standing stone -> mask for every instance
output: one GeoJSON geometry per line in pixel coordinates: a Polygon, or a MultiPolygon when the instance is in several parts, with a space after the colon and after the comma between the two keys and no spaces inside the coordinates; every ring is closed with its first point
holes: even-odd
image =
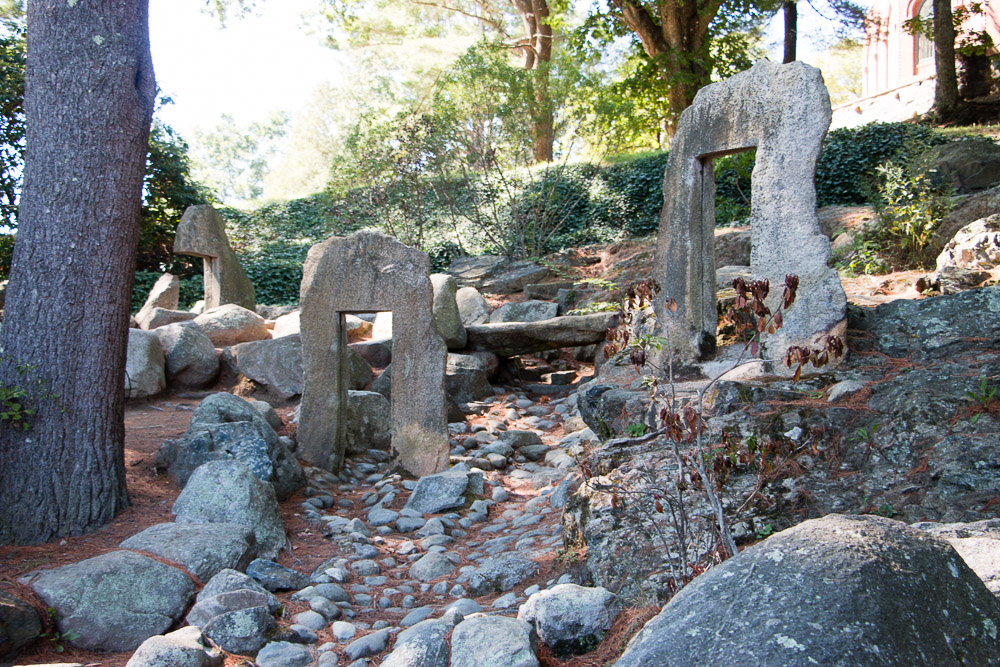
{"type": "Polygon", "coordinates": [[[347,334],[344,320],[346,312],[376,312],[390,309],[394,315],[392,395],[407,398],[391,402],[391,446],[401,468],[418,477],[447,469],[449,454],[444,383],[446,348],[434,325],[428,256],[378,232],[362,231],[345,238],[333,238],[312,247],[306,260],[300,300],[305,381],[297,436],[301,455],[310,464],[339,471],[346,448],[345,430],[347,405],[348,371],[346,362],[347,334]]]}
{"type": "Polygon", "coordinates": [[[139,329],[129,329],[126,369],[124,381],[126,392],[128,398],[144,398],[157,394],[166,387],[164,354],[156,333],[139,329]]]}
{"type": "Polygon", "coordinates": [[[457,283],[454,277],[446,274],[432,274],[430,278],[433,288],[433,311],[435,324],[439,333],[450,350],[461,349],[466,345],[466,333],[456,301],[457,283]]]}
{"type": "Polygon", "coordinates": [[[747,71],[700,89],[692,105],[681,114],[664,179],[664,200],[652,275],[663,287],[654,305],[659,324],[669,332],[670,350],[686,361],[695,361],[715,352],[717,323],[714,242],[714,156],[757,147],[753,176],[750,225],[752,242],[750,268],[754,278],[770,280],[769,308],[775,310],[786,274],[799,276],[798,298],[784,317],[784,328],[763,339],[767,358],[780,358],[789,345],[811,345],[819,334],[843,335],[846,322],[846,297],[836,271],[828,266],[831,244],[820,228],[815,208],[814,173],[831,116],[830,102],[820,71],[798,61],[783,66],[763,60],[747,71]],[[677,312],[670,312],[665,305],[668,298],[676,300],[677,312]]]}
{"type": "Polygon", "coordinates": [[[224,222],[212,206],[208,205],[189,206],[178,224],[173,247],[174,253],[194,255],[202,258],[204,263],[205,311],[227,304],[234,304],[255,311],[255,291],[253,285],[244,273],[237,256],[229,244],[224,222]]]}

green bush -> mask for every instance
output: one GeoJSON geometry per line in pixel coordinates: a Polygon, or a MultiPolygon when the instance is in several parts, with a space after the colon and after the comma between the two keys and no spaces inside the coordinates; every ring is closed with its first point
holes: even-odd
{"type": "Polygon", "coordinates": [[[715,203],[716,207],[716,226],[742,225],[747,224],[750,214],[751,192],[751,177],[755,162],[756,149],[714,159],[714,173],[716,185],[715,203]]]}
{"type": "Polygon", "coordinates": [[[874,123],[856,128],[843,128],[829,132],[817,167],[816,180],[818,206],[837,205],[861,205],[870,201],[876,188],[876,169],[885,162],[906,165],[929,147],[949,142],[948,138],[931,128],[907,123],[874,123]]]}

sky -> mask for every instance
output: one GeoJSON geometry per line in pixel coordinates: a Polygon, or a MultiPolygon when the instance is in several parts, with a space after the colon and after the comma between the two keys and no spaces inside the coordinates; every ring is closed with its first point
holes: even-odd
{"type": "Polygon", "coordinates": [[[292,112],[303,105],[317,85],[323,81],[340,82],[344,55],[322,45],[317,37],[306,34],[300,26],[302,13],[315,6],[315,0],[271,0],[264,2],[259,16],[230,20],[224,29],[217,18],[202,11],[203,0],[150,0],[150,35],[155,74],[162,93],[175,101],[158,112],[158,116],[189,139],[195,127],[208,128],[215,126],[223,113],[231,114],[241,123],[265,119],[274,111],[292,112]]]}

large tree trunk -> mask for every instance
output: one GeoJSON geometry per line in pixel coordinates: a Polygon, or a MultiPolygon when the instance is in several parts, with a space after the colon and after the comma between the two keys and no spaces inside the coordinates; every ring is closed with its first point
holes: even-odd
{"type": "Polygon", "coordinates": [[[955,31],[952,12],[951,0],[933,0],[934,15],[933,22],[936,76],[935,97],[935,109],[942,120],[946,120],[955,112],[959,99],[955,60],[955,31]]]}
{"type": "Polygon", "coordinates": [[[29,0],[27,25],[26,114],[26,160],[18,231],[0,340],[4,353],[0,371],[0,385],[25,387],[32,395],[26,402],[37,409],[26,432],[0,420],[0,543],[37,543],[97,529],[128,504],[124,473],[124,377],[129,309],[140,214],[142,183],[155,90],[148,35],[148,0],[29,0]],[[15,369],[19,364],[34,367],[23,376],[15,369]],[[39,397],[39,393],[51,392],[55,398],[39,397]]]}
{"type": "Polygon", "coordinates": [[[784,51],[783,64],[794,62],[796,59],[797,35],[797,2],[794,0],[785,0],[782,5],[784,24],[784,51]]]}
{"type": "Polygon", "coordinates": [[[549,85],[553,35],[552,28],[548,23],[549,11],[547,0],[512,0],[513,7],[521,14],[525,29],[526,36],[523,41],[524,69],[535,72],[534,91],[535,103],[532,112],[532,124],[530,131],[532,142],[532,153],[534,162],[550,162],[553,158],[554,130],[554,114],[549,85]]]}

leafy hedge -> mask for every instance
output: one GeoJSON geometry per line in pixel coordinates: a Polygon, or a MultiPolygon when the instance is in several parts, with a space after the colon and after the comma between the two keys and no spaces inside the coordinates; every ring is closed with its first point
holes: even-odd
{"type": "MultiPolygon", "coordinates": [[[[319,194],[298,200],[271,204],[251,212],[223,209],[231,241],[257,291],[258,304],[297,303],[303,263],[310,246],[332,235],[343,235],[364,227],[383,228],[389,214],[410,233],[414,230],[412,185],[395,185],[380,192],[382,210],[374,206],[364,188],[319,194]]],[[[551,238],[545,251],[552,252],[574,246],[646,236],[657,231],[663,198],[662,184],[668,153],[658,152],[604,166],[576,165],[554,167],[521,189],[514,201],[514,210],[535,210],[544,205],[546,220],[562,220],[560,230],[551,238]]],[[[872,197],[875,169],[884,162],[909,163],[928,147],[946,142],[950,139],[930,128],[902,123],[878,123],[856,128],[836,130],[828,135],[816,175],[819,206],[864,204],[872,197]]],[[[454,257],[464,252],[498,252],[466,222],[464,227],[455,220],[446,204],[427,193],[448,191],[453,205],[472,200],[460,181],[448,182],[432,179],[424,182],[422,246],[431,256],[433,271],[444,270],[454,257]]],[[[744,224],[749,214],[751,178],[756,151],[748,151],[715,160],[717,225],[744,224]]]]}

